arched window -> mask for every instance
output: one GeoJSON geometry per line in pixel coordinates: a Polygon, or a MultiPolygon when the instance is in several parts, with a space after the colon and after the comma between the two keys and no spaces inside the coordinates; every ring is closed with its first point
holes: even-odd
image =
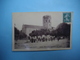
{"type": "Polygon", "coordinates": [[[46,21],[47,23],[47,20],[46,21]]]}
{"type": "Polygon", "coordinates": [[[50,23],[50,20],[49,21],[50,23]]]}

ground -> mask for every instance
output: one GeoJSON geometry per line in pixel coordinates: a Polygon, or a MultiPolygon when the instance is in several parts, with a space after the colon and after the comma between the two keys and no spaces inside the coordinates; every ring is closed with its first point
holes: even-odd
{"type": "Polygon", "coordinates": [[[37,50],[38,49],[44,49],[57,48],[67,48],[69,44],[69,41],[66,39],[60,39],[62,40],[57,41],[59,40],[48,41],[42,42],[38,41],[40,42],[31,43],[29,42],[28,44],[27,40],[19,40],[15,42],[15,49],[27,49],[28,50],[33,49],[37,50]]]}

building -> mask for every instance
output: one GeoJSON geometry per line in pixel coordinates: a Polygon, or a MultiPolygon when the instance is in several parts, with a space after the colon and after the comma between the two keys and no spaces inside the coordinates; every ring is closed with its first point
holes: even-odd
{"type": "Polygon", "coordinates": [[[34,30],[47,29],[52,29],[51,24],[51,16],[47,15],[46,15],[44,16],[43,17],[43,26],[41,26],[29,25],[24,24],[22,27],[22,32],[27,34],[27,36],[29,36],[29,32],[30,33],[34,30]]]}

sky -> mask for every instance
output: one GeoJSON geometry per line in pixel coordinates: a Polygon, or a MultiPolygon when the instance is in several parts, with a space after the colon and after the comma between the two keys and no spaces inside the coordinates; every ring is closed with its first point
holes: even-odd
{"type": "Polygon", "coordinates": [[[16,26],[20,31],[22,28],[23,23],[24,24],[31,25],[43,26],[43,16],[46,15],[50,15],[51,17],[51,25],[52,27],[56,27],[61,23],[63,22],[63,12],[19,12],[17,13],[13,13],[12,15],[13,19],[12,17],[13,22],[13,26],[16,26]]]}

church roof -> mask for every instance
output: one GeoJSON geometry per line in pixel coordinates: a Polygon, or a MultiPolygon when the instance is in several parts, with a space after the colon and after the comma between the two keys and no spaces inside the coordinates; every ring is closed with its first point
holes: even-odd
{"type": "Polygon", "coordinates": [[[43,26],[31,25],[23,24],[24,27],[27,28],[41,28],[39,29],[44,28],[43,26]]]}

